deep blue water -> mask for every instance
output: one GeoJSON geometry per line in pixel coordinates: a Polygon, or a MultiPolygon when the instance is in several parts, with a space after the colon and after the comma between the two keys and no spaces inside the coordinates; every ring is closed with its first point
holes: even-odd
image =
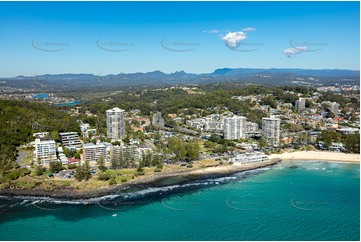
{"type": "Polygon", "coordinates": [[[161,187],[142,188],[96,199],[69,203],[45,199],[32,200],[28,198],[9,200],[4,198],[0,200],[0,239],[5,240],[360,240],[360,186],[359,165],[354,164],[315,162],[283,162],[272,167],[234,174],[228,177],[194,181],[179,185],[172,185],[161,187]]]}

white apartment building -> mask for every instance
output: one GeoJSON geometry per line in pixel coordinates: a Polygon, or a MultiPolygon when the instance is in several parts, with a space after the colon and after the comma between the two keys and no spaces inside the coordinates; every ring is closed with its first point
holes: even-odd
{"type": "Polygon", "coordinates": [[[121,139],[125,137],[125,121],[124,123],[125,115],[125,110],[120,109],[116,107],[112,109],[106,110],[106,119],[107,133],[107,137],[113,139],[113,140],[117,140],[121,139]]]}
{"type": "Polygon", "coordinates": [[[259,152],[253,152],[251,153],[239,154],[235,157],[234,157],[229,160],[235,164],[246,164],[258,162],[267,162],[269,161],[269,157],[263,153],[259,152]]]}
{"type": "Polygon", "coordinates": [[[231,117],[226,117],[224,120],[224,138],[227,139],[236,139],[245,138],[246,136],[245,128],[246,124],[246,118],[241,116],[235,116],[231,117]]]}
{"type": "Polygon", "coordinates": [[[101,143],[97,144],[89,143],[88,144],[84,144],[83,149],[83,160],[91,162],[98,161],[100,157],[103,157],[105,159],[107,158],[106,154],[106,148],[105,144],[101,143]]]}
{"type": "Polygon", "coordinates": [[[62,145],[68,148],[78,148],[82,146],[82,143],[77,132],[62,132],[64,133],[59,133],[60,138],[62,145]]]}
{"type": "Polygon", "coordinates": [[[262,135],[265,140],[271,145],[274,146],[278,146],[280,138],[280,119],[271,116],[270,118],[262,118],[262,135]]]}
{"type": "Polygon", "coordinates": [[[122,155],[123,157],[121,158],[125,159],[126,154],[128,153],[130,159],[139,160],[142,158],[142,154],[145,153],[151,153],[153,152],[152,149],[148,148],[144,148],[133,146],[132,145],[128,146],[123,145],[121,146],[112,146],[110,154],[111,154],[111,157],[122,155]]]}
{"type": "Polygon", "coordinates": [[[53,140],[45,139],[41,139],[37,138],[36,140],[35,138],[35,156],[36,160],[42,162],[44,166],[45,165],[48,165],[52,160],[56,160],[56,148],[55,141],[53,140]]]}
{"type": "Polygon", "coordinates": [[[306,99],[304,98],[299,98],[299,100],[296,100],[295,105],[297,113],[298,112],[299,112],[305,109],[305,107],[306,99]]]}

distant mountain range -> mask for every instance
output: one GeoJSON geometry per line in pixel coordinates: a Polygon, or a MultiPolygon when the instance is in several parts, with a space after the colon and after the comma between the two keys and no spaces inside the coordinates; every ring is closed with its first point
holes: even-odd
{"type": "Polygon", "coordinates": [[[145,86],[152,86],[156,87],[161,86],[184,85],[196,85],[223,82],[239,82],[272,85],[296,84],[313,85],[326,85],[335,84],[335,82],[340,82],[353,85],[359,83],[360,72],[355,70],[333,69],[323,69],[319,70],[307,69],[281,69],[277,68],[265,69],[241,68],[224,68],[218,69],[211,73],[195,74],[180,71],[168,74],[158,71],[143,73],[135,73],[99,76],[91,74],[51,74],[39,75],[31,77],[27,76],[19,76],[12,78],[0,78],[0,87],[34,88],[39,89],[56,89],[81,88],[85,89],[90,88],[110,87],[145,86]]]}

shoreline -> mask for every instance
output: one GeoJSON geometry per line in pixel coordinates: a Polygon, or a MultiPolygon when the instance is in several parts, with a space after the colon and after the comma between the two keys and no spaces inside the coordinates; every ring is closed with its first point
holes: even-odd
{"type": "Polygon", "coordinates": [[[288,153],[270,155],[270,161],[247,164],[242,165],[236,164],[224,166],[210,167],[171,172],[167,173],[160,173],[135,179],[125,183],[94,190],[77,190],[73,188],[61,188],[53,190],[39,189],[6,189],[0,190],[0,196],[13,197],[27,196],[32,197],[47,197],[65,200],[69,200],[90,199],[114,194],[123,190],[140,187],[159,187],[180,184],[195,180],[200,180],[212,177],[216,178],[226,176],[238,172],[251,170],[271,166],[279,162],[296,160],[299,161],[316,161],[342,163],[356,164],[360,164],[360,154],[348,154],[335,152],[319,151],[297,151],[288,153]],[[176,181],[169,181],[175,178],[177,178],[176,181]]]}
{"type": "Polygon", "coordinates": [[[279,158],[274,158],[267,162],[260,162],[251,164],[239,165],[234,165],[202,168],[168,173],[161,173],[147,177],[143,177],[121,184],[95,190],[90,190],[78,191],[80,190],[62,188],[51,191],[43,189],[6,189],[0,190],[0,196],[15,197],[23,196],[36,197],[47,197],[67,200],[90,199],[113,194],[122,190],[134,187],[138,187],[142,186],[146,187],[152,186],[159,187],[164,186],[164,180],[175,178],[179,178],[177,182],[169,183],[169,182],[165,185],[174,185],[189,181],[203,179],[210,176],[215,177],[221,177],[242,171],[246,171],[271,166],[281,161],[279,158]]]}
{"type": "Polygon", "coordinates": [[[323,151],[297,151],[293,152],[288,152],[281,154],[274,154],[270,155],[270,159],[274,158],[278,158],[284,161],[300,160],[301,161],[319,161],[328,162],[343,163],[347,163],[360,164],[360,154],[349,154],[337,152],[323,151]]]}

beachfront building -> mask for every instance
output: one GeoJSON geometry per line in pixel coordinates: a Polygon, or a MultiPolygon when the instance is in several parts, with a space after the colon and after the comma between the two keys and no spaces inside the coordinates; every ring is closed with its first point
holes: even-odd
{"type": "Polygon", "coordinates": [[[106,148],[105,144],[101,143],[96,144],[90,143],[86,144],[84,144],[83,149],[83,160],[86,161],[93,162],[98,161],[102,156],[105,160],[106,158],[106,148]]]}
{"type": "Polygon", "coordinates": [[[123,145],[121,146],[112,146],[110,151],[110,155],[111,159],[121,157],[122,161],[123,160],[137,161],[141,159],[143,154],[147,154],[152,153],[152,149],[143,147],[137,147],[133,145],[123,145]]]}
{"type": "Polygon", "coordinates": [[[250,137],[259,136],[260,134],[260,132],[259,127],[257,123],[249,122],[246,121],[245,127],[246,137],[250,137]]]}
{"type": "Polygon", "coordinates": [[[66,147],[71,149],[78,148],[82,146],[82,143],[77,132],[62,132],[64,133],[59,133],[60,138],[62,145],[66,147]]]}
{"type": "Polygon", "coordinates": [[[305,109],[305,107],[306,99],[304,98],[299,98],[299,100],[296,100],[295,105],[297,113],[298,112],[300,112],[305,109]]]}
{"type": "Polygon", "coordinates": [[[55,141],[50,139],[44,138],[39,138],[35,139],[35,145],[34,143],[35,149],[35,157],[37,161],[46,166],[52,161],[56,161],[56,148],[55,141]]]}
{"type": "Polygon", "coordinates": [[[235,164],[246,164],[260,162],[267,162],[269,161],[269,157],[263,153],[261,152],[253,152],[249,153],[239,154],[237,156],[230,159],[230,161],[234,163],[235,164]]]}
{"type": "Polygon", "coordinates": [[[245,130],[246,118],[241,116],[235,116],[231,117],[228,117],[224,118],[224,138],[227,139],[237,139],[244,138],[246,137],[245,132],[245,130]]]}
{"type": "Polygon", "coordinates": [[[262,135],[265,140],[272,146],[278,146],[280,138],[280,119],[271,116],[270,118],[262,118],[262,135]]]}
{"type": "Polygon", "coordinates": [[[114,140],[118,140],[124,138],[126,133],[125,132],[125,124],[124,120],[125,118],[125,110],[120,109],[116,107],[115,108],[107,110],[106,111],[106,119],[107,133],[107,137],[112,139],[114,140]]]}

